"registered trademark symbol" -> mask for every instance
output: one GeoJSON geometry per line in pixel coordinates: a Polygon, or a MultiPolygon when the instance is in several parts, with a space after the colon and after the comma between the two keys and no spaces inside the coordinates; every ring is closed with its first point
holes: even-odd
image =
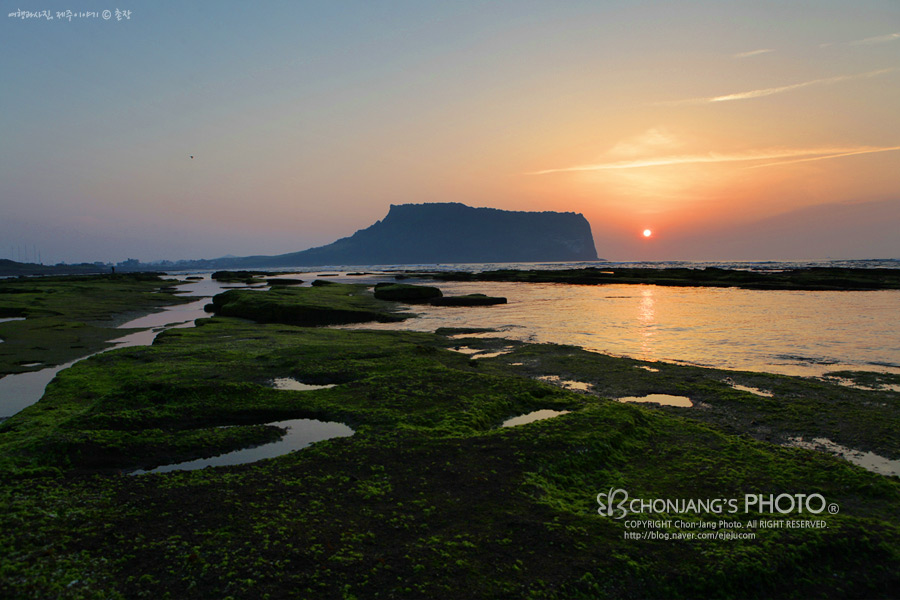
{"type": "Polygon", "coordinates": [[[828,505],[828,510],[830,514],[837,514],[839,511],[839,507],[836,503],[832,503],[828,505]]]}

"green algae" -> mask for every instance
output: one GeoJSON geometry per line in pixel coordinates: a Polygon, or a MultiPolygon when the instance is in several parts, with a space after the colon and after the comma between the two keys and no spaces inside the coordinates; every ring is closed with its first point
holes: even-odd
{"type": "MultiPolygon", "coordinates": [[[[447,341],[441,336],[417,333],[349,331],[254,324],[217,317],[194,329],[173,329],[159,335],[153,346],[114,350],[74,365],[49,385],[43,399],[0,425],[4,441],[11,445],[5,456],[31,457],[35,466],[84,467],[78,459],[50,451],[81,432],[104,433],[106,455],[112,452],[116,435],[121,439],[123,455],[128,456],[146,429],[164,429],[174,438],[198,428],[259,423],[302,417],[344,421],[362,431],[406,428],[427,430],[448,436],[489,430],[511,414],[546,407],[570,407],[573,402],[551,386],[524,378],[508,378],[482,373],[465,357],[441,348],[447,341]],[[273,389],[268,382],[277,377],[291,377],[312,383],[341,385],[313,392],[297,392],[273,389]],[[406,375],[412,371],[419,375],[411,381],[406,375]]],[[[197,446],[183,446],[191,454],[204,448],[199,437],[197,446]]],[[[185,458],[178,454],[171,454],[167,463],[185,458]]],[[[132,466],[156,466],[140,462],[132,466]]]]}
{"type": "Polygon", "coordinates": [[[845,446],[877,453],[888,458],[900,458],[900,394],[891,391],[854,389],[816,378],[805,378],[753,372],[730,371],[616,357],[586,351],[576,347],[542,344],[519,346],[515,351],[496,358],[481,361],[484,370],[498,363],[525,376],[533,377],[552,375],[589,384],[595,394],[608,399],[653,394],[670,394],[690,397],[695,408],[667,408],[663,410],[715,425],[735,435],[751,435],[759,440],[785,444],[792,437],[826,437],[845,446]],[[771,398],[732,388],[732,383],[771,391],[771,398]]]}
{"type": "MultiPolygon", "coordinates": [[[[42,400],[0,426],[0,565],[0,595],[8,597],[238,597],[408,598],[887,597],[900,585],[900,483],[820,453],[770,444],[751,421],[769,417],[773,436],[830,426],[827,412],[850,424],[845,438],[861,442],[879,414],[889,426],[898,409],[889,392],[853,390],[815,380],[650,363],[595,354],[567,346],[516,344],[512,354],[476,361],[447,349],[460,342],[439,334],[312,328],[217,317],[200,321],[197,328],[168,330],[149,347],[120,349],[92,357],[60,373],[42,400]],[[841,510],[822,516],[749,513],[666,515],[691,522],[726,521],[747,529],[761,516],[783,524],[798,518],[825,520],[826,528],[755,528],[756,538],[724,540],[626,539],[627,522],[598,514],[597,493],[620,487],[634,498],[744,498],[744,494],[819,493],[841,510]],[[321,442],[299,452],[248,465],[130,477],[111,471],[175,461],[271,434],[260,423],[297,416],[343,421],[357,430],[354,436],[321,442]],[[612,398],[653,392],[686,394],[708,409],[653,408],[616,403],[612,398]],[[545,408],[572,411],[552,419],[506,429],[498,427],[508,417],[545,408]],[[592,383],[595,394],[574,393],[535,379],[548,374],[592,383]],[[312,391],[277,390],[267,384],[277,376],[336,386],[312,391]],[[773,390],[772,399],[735,390],[722,380],[726,375],[741,383],[773,390]]],[[[336,284],[312,289],[322,302],[343,302],[346,290],[336,284]]],[[[868,436],[881,453],[894,453],[896,438],[888,433],[868,436]]],[[[656,531],[679,533],[672,525],[656,531]]]]}
{"type": "Polygon", "coordinates": [[[848,382],[852,385],[875,390],[884,389],[893,389],[893,391],[900,391],[900,374],[884,373],[865,371],[832,371],[824,374],[823,379],[827,381],[834,380],[841,382],[848,382]]]}
{"type": "Polygon", "coordinates": [[[0,317],[25,317],[25,320],[0,323],[0,376],[62,364],[110,346],[109,341],[134,331],[115,327],[138,315],[191,300],[177,295],[171,280],[164,280],[157,274],[136,274],[0,280],[0,317]]]}
{"type": "Polygon", "coordinates": [[[216,295],[212,301],[212,309],[218,315],[250,319],[263,323],[283,323],[308,326],[371,322],[389,322],[402,321],[405,317],[395,313],[392,304],[376,300],[364,285],[340,284],[328,281],[316,280],[313,288],[280,287],[267,292],[259,292],[251,290],[232,290],[216,295]]]}

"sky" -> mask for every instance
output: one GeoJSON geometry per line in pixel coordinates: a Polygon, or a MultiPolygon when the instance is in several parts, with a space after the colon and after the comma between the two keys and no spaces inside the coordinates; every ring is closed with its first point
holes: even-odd
{"type": "Polygon", "coordinates": [[[784,0],[398,1],[183,2],[172,0],[125,0],[120,6],[99,0],[2,1],[0,29],[0,257],[44,262],[149,261],[286,253],[329,243],[384,218],[393,203],[455,202],[511,210],[580,212],[590,221],[599,256],[612,260],[738,260],[900,257],[900,3],[895,0],[784,0]],[[53,19],[20,13],[47,10],[53,19]]]}

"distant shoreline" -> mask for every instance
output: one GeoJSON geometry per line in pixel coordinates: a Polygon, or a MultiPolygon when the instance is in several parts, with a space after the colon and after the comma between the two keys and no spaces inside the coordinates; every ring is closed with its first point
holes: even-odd
{"type": "MultiPolygon", "coordinates": [[[[873,266],[834,266],[828,262],[812,261],[808,263],[773,261],[722,262],[718,263],[680,261],[637,263],[599,262],[553,263],[494,263],[431,265],[323,265],[319,267],[296,267],[278,272],[308,272],[312,270],[339,270],[347,268],[363,268],[396,275],[400,279],[407,277],[426,277],[444,281],[480,281],[538,283],[560,283],[578,285],[635,284],[698,287],[735,287],[745,289],[811,291],[859,291],[900,289],[900,260],[846,260],[832,263],[873,266]],[[625,264],[660,265],[656,266],[621,266],[625,264]],[[467,270],[463,266],[476,267],[467,270]]],[[[144,273],[203,272],[211,270],[130,262],[126,265],[104,265],[97,263],[49,266],[0,260],[0,278],[86,275],[139,272],[144,273]]]]}
{"type": "Polygon", "coordinates": [[[441,281],[479,281],[539,283],[558,283],[582,285],[625,284],[641,284],[696,287],[735,287],[745,289],[813,291],[856,291],[900,289],[900,269],[878,268],[811,267],[764,272],[710,267],[701,269],[681,268],[618,268],[611,266],[564,270],[497,270],[478,273],[460,272],[421,273],[441,281]]]}

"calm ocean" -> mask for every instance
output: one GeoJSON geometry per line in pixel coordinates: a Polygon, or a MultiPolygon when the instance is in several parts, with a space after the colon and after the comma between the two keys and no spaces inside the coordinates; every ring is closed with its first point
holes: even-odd
{"type": "MultiPolygon", "coordinates": [[[[482,293],[509,298],[507,305],[467,308],[413,306],[408,309],[419,316],[397,324],[362,325],[358,328],[433,330],[439,327],[497,327],[500,336],[529,342],[571,344],[595,351],[647,360],[658,360],[723,368],[808,376],[846,369],[900,373],[900,290],[854,292],[842,291],[781,291],[615,284],[597,286],[480,282],[433,282],[447,295],[482,293]]],[[[396,271],[415,268],[477,271],[504,268],[572,268],[601,265],[612,267],[719,267],[770,271],[813,266],[879,267],[900,268],[900,260],[861,261],[599,263],[396,266],[396,271]]]]}

